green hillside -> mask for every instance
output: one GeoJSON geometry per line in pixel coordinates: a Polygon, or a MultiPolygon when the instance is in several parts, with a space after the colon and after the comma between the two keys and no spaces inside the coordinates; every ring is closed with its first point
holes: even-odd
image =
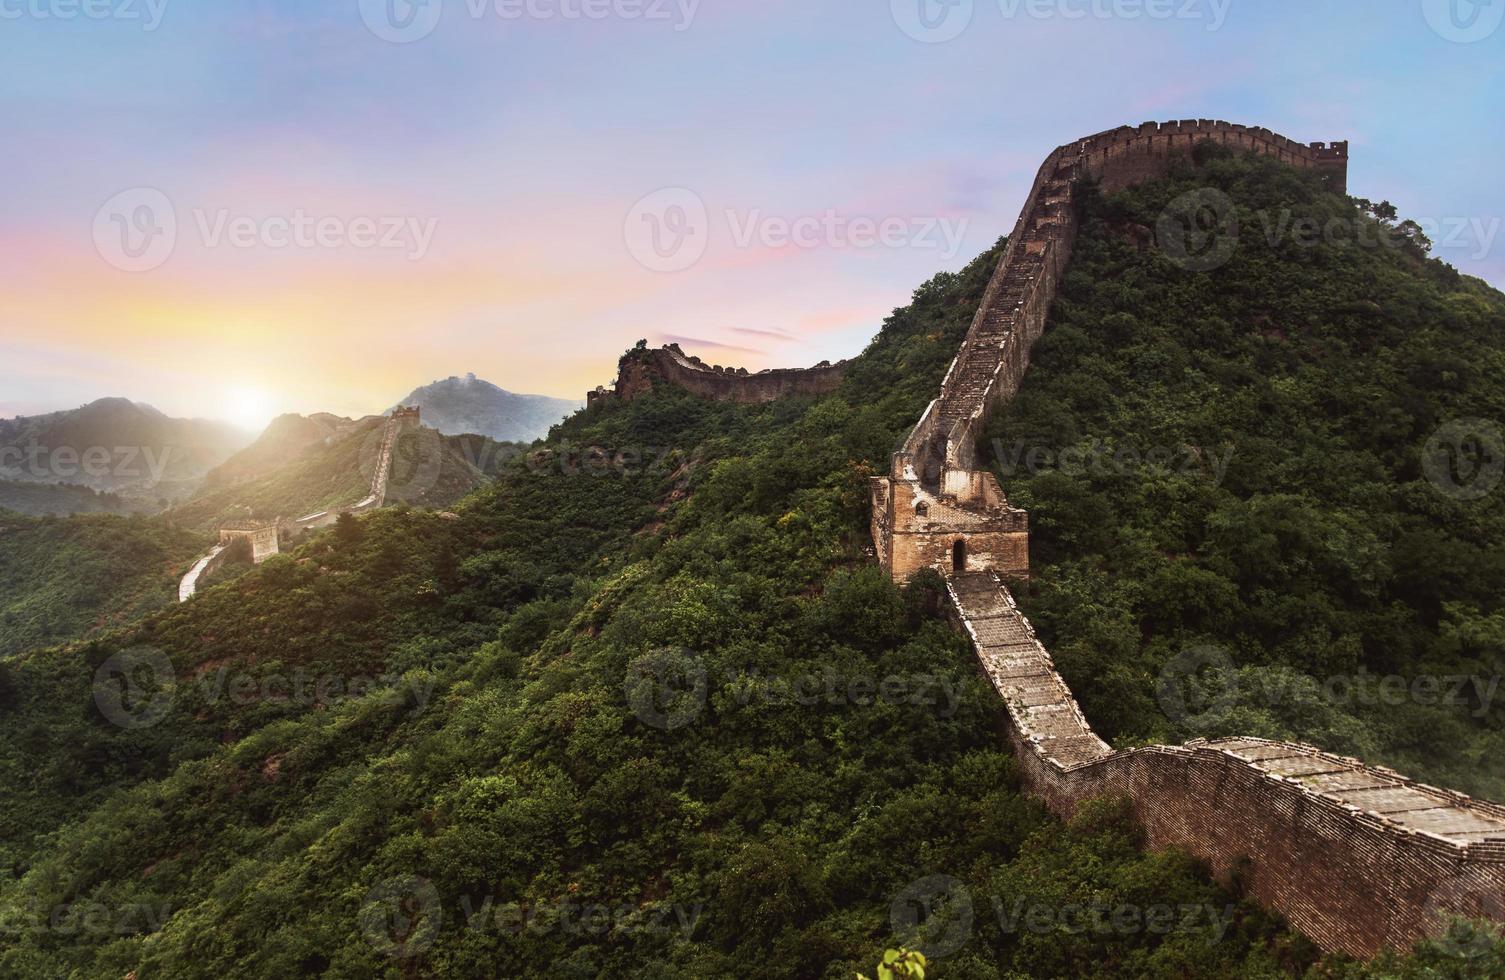
{"type": "Polygon", "coordinates": [[[105,515],[36,518],[0,511],[0,656],[72,640],[132,621],[176,601],[177,581],[204,543],[200,537],[171,527],[159,519],[105,515]]]}
{"type": "MultiPolygon", "coordinates": [[[[238,480],[214,479],[199,493],[165,515],[180,525],[211,532],[229,519],[250,514],[266,519],[281,517],[290,520],[329,509],[353,505],[369,495],[380,449],[383,421],[374,418],[327,442],[316,442],[289,453],[287,459],[264,461],[254,474],[238,480]]],[[[431,507],[444,507],[474,490],[516,449],[478,437],[445,437],[428,428],[402,435],[388,487],[388,501],[431,507]]]]}
{"type": "MultiPolygon", "coordinates": [[[[1485,977],[1503,961],[1488,943],[1424,948],[1411,958],[1362,967],[1328,958],[1176,854],[1145,855],[1123,806],[1104,800],[1064,826],[1020,792],[999,703],[943,614],[937,577],[897,589],[871,564],[867,483],[933,396],[999,256],[994,248],[959,274],[940,274],[890,317],[834,397],[749,406],[706,403],[671,388],[580,413],[446,514],[397,506],[344,524],[300,549],[73,653],[36,652],[9,663],[0,695],[0,923],[20,923],[0,947],[0,971],[13,976],[251,976],[846,977],[871,970],[885,948],[902,941],[929,945],[932,977],[1485,977]],[[1092,927],[1030,914],[1058,910],[1175,909],[1170,929],[1092,927]],[[918,902],[951,895],[924,935],[896,934],[918,902]],[[55,910],[69,928],[25,928],[55,910]]],[[[1197,413],[1238,410],[1231,391],[1175,398],[1195,372],[1289,392],[1275,362],[1244,370],[1245,353],[1369,323],[1341,281],[1350,263],[1373,270],[1367,296],[1396,294],[1395,330],[1373,328],[1352,342],[1367,355],[1328,362],[1363,392],[1392,379],[1379,371],[1416,332],[1476,345],[1467,386],[1498,391],[1505,376],[1488,357],[1501,303],[1404,253],[1351,256],[1326,248],[1264,258],[1257,246],[1205,282],[1124,243],[1170,182],[1092,206],[1078,261],[1021,402],[994,429],[1006,442],[1061,419],[1089,434],[1132,414],[1216,447],[1222,432],[1197,413]],[[1255,288],[1280,291],[1270,322],[1215,312],[1255,288]],[[1118,337],[1147,347],[1121,366],[1100,353],[1118,337]]],[[[1327,601],[1338,614],[1393,616],[1422,647],[1446,654],[1448,606],[1482,603],[1482,589],[1432,577],[1436,616],[1404,621],[1363,551],[1305,552],[1233,524],[1224,539],[1195,525],[1218,508],[1259,510],[1266,473],[1306,454],[1302,441],[1249,449],[1256,472],[1229,473],[1222,489],[1145,487],[1146,476],[1077,488],[1053,474],[1005,475],[1012,494],[1036,511],[1038,586],[1028,598],[1096,722],[1118,738],[1147,737],[1171,726],[1143,686],[1163,648],[1194,635],[1235,643],[1231,605],[1249,602],[1251,646],[1237,646],[1240,663],[1271,665],[1314,620],[1308,613],[1275,621],[1264,609],[1327,601]],[[1244,541],[1300,560],[1287,572],[1236,557],[1264,578],[1227,587],[1215,556],[1244,541]]],[[[1200,179],[1305,213],[1351,208],[1294,173],[1236,159],[1214,163],[1200,179]]],[[[1329,472],[1365,508],[1408,497],[1402,451],[1388,469],[1329,472]]],[[[1371,410],[1334,425],[1333,439],[1355,440],[1392,416],[1371,410]]],[[[1334,498],[1315,491],[1299,530],[1336,522],[1334,498]]],[[[1265,425],[1260,402],[1228,423],[1265,425]]],[[[1065,446],[1082,437],[1073,429],[1047,432],[1065,446]]],[[[1424,396],[1439,419],[1456,404],[1424,396]]],[[[1291,657],[1291,672],[1323,666],[1291,657]]]]}

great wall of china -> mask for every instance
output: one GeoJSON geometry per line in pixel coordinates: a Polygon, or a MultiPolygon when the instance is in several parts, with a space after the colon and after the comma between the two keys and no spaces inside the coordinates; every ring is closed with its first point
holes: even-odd
{"type": "MultiPolygon", "coordinates": [[[[1505,921],[1505,807],[1411,781],[1397,773],[1299,744],[1244,737],[1115,751],[1095,734],[1003,582],[1028,576],[1028,514],[1010,506],[993,474],[977,467],[976,444],[992,410],[1017,393],[1078,234],[1074,198],[1077,181],[1090,175],[1107,193],[1164,175],[1204,140],[1324,173],[1334,190],[1347,193],[1347,143],[1299,144],[1264,129],[1201,119],[1113,129],[1060,147],[1042,165],[975,317],[939,392],[892,460],[890,473],[872,480],[873,538],[880,562],[898,582],[926,567],[945,575],[955,622],[969,637],[979,662],[1006,705],[1023,783],[1058,815],[1068,818],[1082,801],[1112,793],[1130,799],[1152,849],[1176,847],[1207,863],[1214,875],[1279,913],[1323,948],[1365,957],[1436,934],[1448,914],[1505,921]]],[[[762,402],[770,389],[741,386],[742,373],[718,369],[711,385],[697,371],[684,386],[705,397],[762,402]]],[[[676,349],[661,357],[657,376],[682,384],[684,355],[676,349]]],[[[780,381],[791,392],[818,394],[836,387],[827,374],[810,378],[808,389],[792,376],[780,381]]],[[[633,375],[617,383],[629,399],[640,382],[633,375]]]]}
{"type": "Polygon", "coordinates": [[[382,424],[381,437],[374,458],[369,495],[350,507],[328,509],[290,521],[248,519],[228,521],[220,526],[218,543],[192,566],[179,583],[178,602],[185,602],[196,594],[199,582],[223,563],[230,545],[241,538],[251,542],[253,565],[279,553],[281,536],[326,526],[335,522],[342,513],[358,514],[384,506],[397,442],[402,433],[420,426],[420,409],[398,406],[382,424]]]}
{"type": "Polygon", "coordinates": [[[823,362],[806,369],[766,369],[752,374],[745,369],[705,364],[700,358],[685,354],[677,344],[672,343],[664,347],[651,350],[641,347],[624,355],[620,360],[618,376],[613,390],[600,387],[586,394],[588,406],[609,398],[626,403],[650,389],[656,381],[668,382],[706,399],[752,404],[794,395],[822,395],[834,392],[840,385],[848,362],[823,362]]]}

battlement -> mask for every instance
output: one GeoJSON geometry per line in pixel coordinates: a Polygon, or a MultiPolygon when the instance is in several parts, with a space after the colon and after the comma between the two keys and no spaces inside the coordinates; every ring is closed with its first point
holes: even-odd
{"type": "Polygon", "coordinates": [[[657,349],[637,348],[623,355],[614,389],[608,392],[603,386],[587,394],[587,405],[609,398],[629,402],[661,382],[673,384],[706,399],[751,404],[766,402],[793,395],[818,396],[831,393],[839,387],[849,362],[821,362],[811,368],[779,368],[750,372],[745,368],[708,364],[698,357],[685,354],[676,342],[657,349]]]}
{"type": "Polygon", "coordinates": [[[418,424],[421,420],[421,408],[417,406],[404,406],[400,405],[393,409],[390,417],[395,420],[399,420],[407,423],[418,424]]]}

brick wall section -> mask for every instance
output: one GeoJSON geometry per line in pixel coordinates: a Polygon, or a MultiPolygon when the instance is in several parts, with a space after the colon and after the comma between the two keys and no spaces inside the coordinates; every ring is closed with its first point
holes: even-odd
{"type": "Polygon", "coordinates": [[[956,620],[969,637],[983,669],[1007,706],[1011,742],[1026,786],[1064,819],[1084,800],[1111,794],[1129,798],[1152,848],[1178,847],[1202,860],[1225,882],[1237,876],[1251,897],[1282,914],[1322,947],[1365,958],[1386,947],[1404,948],[1440,928],[1447,913],[1505,919],[1505,807],[1410,781],[1394,772],[1297,744],[1250,738],[1194,742],[1182,747],[1154,746],[1114,752],[1094,734],[1046,652],[1005,588],[991,572],[954,575],[948,581],[956,620]]]}
{"type": "Polygon", "coordinates": [[[983,670],[1005,702],[1024,784],[1064,818],[1086,799],[1114,793],[1130,798],[1152,848],[1178,847],[1206,862],[1221,880],[1238,879],[1254,899],[1279,912],[1324,948],[1366,958],[1385,947],[1403,948],[1436,931],[1448,913],[1505,921],[1505,807],[1410,781],[1396,773],[1299,744],[1244,738],[1114,751],[1097,737],[999,576],[1020,573],[1019,539],[1027,550],[1027,515],[1008,506],[991,475],[976,470],[975,443],[991,411],[1018,390],[1075,240],[1073,184],[1090,173],[1110,192],[1160,176],[1204,138],[1330,174],[1335,190],[1346,191],[1347,143],[1300,145],[1263,129],[1200,120],[1115,129],[1060,148],[1046,158],[972,326],[941,388],[884,477],[873,480],[874,536],[880,559],[901,581],[924,564],[946,570],[956,624],[968,634],[983,670]],[[1016,538],[958,573],[947,564],[953,541],[993,533],[1005,525],[1016,538]]]}
{"type": "Polygon", "coordinates": [[[659,349],[631,351],[621,358],[614,392],[601,389],[588,393],[587,402],[593,404],[605,397],[613,397],[627,403],[659,382],[674,384],[702,398],[748,404],[762,403],[793,395],[820,396],[835,392],[842,381],[848,362],[826,363],[803,369],[767,369],[753,374],[744,369],[705,364],[700,358],[684,354],[676,343],[659,349]]]}

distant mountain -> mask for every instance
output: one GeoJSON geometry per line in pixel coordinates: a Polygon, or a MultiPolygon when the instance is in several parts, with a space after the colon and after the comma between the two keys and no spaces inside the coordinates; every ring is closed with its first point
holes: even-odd
{"type": "Polygon", "coordinates": [[[284,465],[290,460],[311,447],[327,444],[356,425],[354,420],[326,413],[310,415],[285,414],[274,419],[255,441],[236,453],[208,474],[207,488],[223,486],[262,476],[284,465]]]}
{"type": "MultiPolygon", "coordinates": [[[[73,410],[0,420],[0,480],[39,484],[70,484],[110,492],[140,504],[179,499],[195,491],[208,472],[249,441],[248,434],[224,422],[172,418],[150,406],[120,398],[103,398],[73,410]]],[[[60,505],[66,507],[66,496],[59,496],[60,505]]]]}
{"type": "Polygon", "coordinates": [[[514,394],[470,374],[437,381],[414,391],[400,403],[421,408],[423,425],[432,427],[447,435],[480,434],[499,441],[529,442],[546,435],[551,426],[583,407],[583,402],[536,395],[514,394]]]}
{"type": "MultiPolygon", "coordinates": [[[[179,526],[210,532],[230,517],[293,518],[351,505],[369,495],[380,452],[385,419],[376,415],[356,421],[322,413],[310,417],[287,415],[277,418],[256,441],[209,474],[201,491],[165,514],[179,526]]],[[[510,455],[482,437],[448,437],[427,426],[403,434],[396,447],[387,485],[388,502],[431,508],[447,506],[486,483],[510,455]]]]}

